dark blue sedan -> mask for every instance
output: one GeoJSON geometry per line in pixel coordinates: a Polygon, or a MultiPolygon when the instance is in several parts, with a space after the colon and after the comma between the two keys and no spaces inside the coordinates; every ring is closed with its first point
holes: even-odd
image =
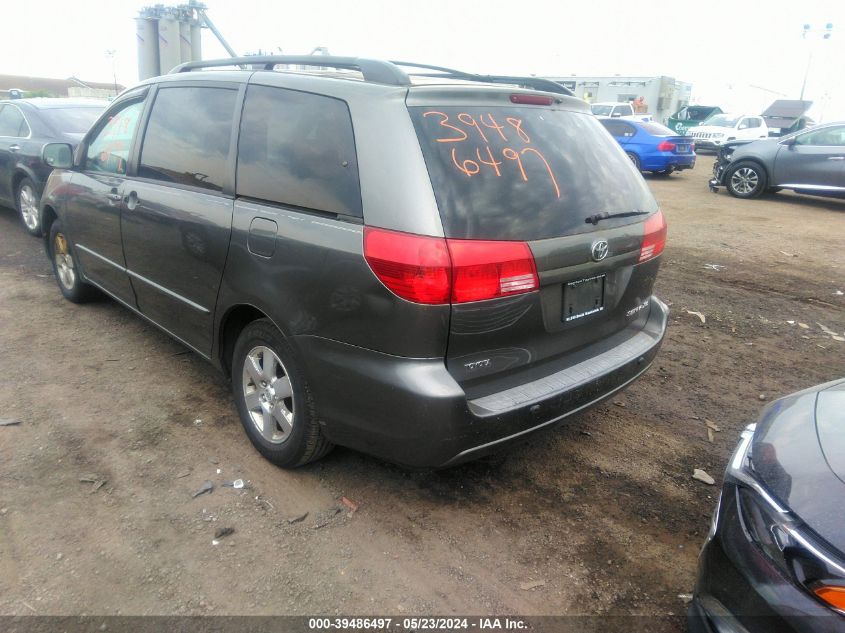
{"type": "Polygon", "coordinates": [[[653,121],[645,122],[607,118],[599,120],[621,146],[638,170],[652,172],[656,174],[667,175],[677,171],[694,168],[696,157],[694,145],[689,137],[679,136],[667,127],[653,121]]]}

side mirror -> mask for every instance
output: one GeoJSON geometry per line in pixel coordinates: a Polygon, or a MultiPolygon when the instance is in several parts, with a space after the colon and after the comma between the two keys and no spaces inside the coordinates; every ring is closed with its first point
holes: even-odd
{"type": "Polygon", "coordinates": [[[780,142],[780,144],[785,146],[791,148],[796,144],[796,139],[797,138],[793,137],[792,138],[786,139],[780,142]]]}
{"type": "Polygon", "coordinates": [[[67,169],[73,167],[73,150],[70,144],[64,143],[49,143],[44,146],[42,150],[42,159],[45,164],[53,168],[60,169],[67,169]]]}
{"type": "Polygon", "coordinates": [[[622,115],[621,112],[613,112],[611,115],[612,118],[621,118],[622,115]]]}

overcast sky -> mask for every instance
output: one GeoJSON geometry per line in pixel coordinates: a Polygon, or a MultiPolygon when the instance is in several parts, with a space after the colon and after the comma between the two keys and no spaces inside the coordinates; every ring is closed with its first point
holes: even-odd
{"type": "MultiPolygon", "coordinates": [[[[569,3],[562,0],[522,0],[510,3],[451,0],[400,1],[354,0],[305,3],[274,0],[206,0],[209,15],[238,53],[267,50],[296,54],[324,45],[334,54],[411,60],[481,72],[548,75],[667,75],[693,84],[693,101],[721,105],[724,109],[758,111],[776,98],[798,98],[810,52],[814,56],[805,97],[814,101],[816,119],[845,119],[845,0],[712,0],[708,2],[625,0],[569,3]],[[833,37],[823,41],[820,33],[827,22],[834,23],[833,37]],[[819,31],[805,40],[800,33],[805,22],[819,31]]],[[[5,25],[0,42],[0,73],[112,81],[112,66],[104,51],[114,49],[118,83],[133,85],[138,77],[134,18],[140,7],[155,3],[130,0],[41,0],[37,2],[2,2],[0,24],[5,25]]],[[[203,32],[203,50],[205,58],[226,56],[208,29],[203,32]]]]}

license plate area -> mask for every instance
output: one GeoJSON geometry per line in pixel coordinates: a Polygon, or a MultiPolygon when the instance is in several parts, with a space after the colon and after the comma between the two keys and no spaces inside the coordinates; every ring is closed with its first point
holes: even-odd
{"type": "Polygon", "coordinates": [[[577,280],[566,283],[563,288],[562,307],[562,320],[566,323],[571,323],[601,313],[604,309],[604,303],[606,279],[606,275],[602,274],[591,277],[577,280]]]}
{"type": "Polygon", "coordinates": [[[686,144],[681,144],[677,146],[678,152],[679,153],[690,153],[690,145],[686,144]]]}

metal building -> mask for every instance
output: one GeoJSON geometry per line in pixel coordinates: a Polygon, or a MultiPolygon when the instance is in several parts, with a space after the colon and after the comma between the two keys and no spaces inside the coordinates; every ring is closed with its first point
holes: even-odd
{"type": "Polygon", "coordinates": [[[201,30],[204,25],[214,29],[205,12],[205,5],[195,0],[191,0],[186,4],[172,6],[156,5],[142,8],[136,19],[136,31],[138,51],[138,71],[140,80],[167,73],[180,63],[202,60],[201,39],[201,30]]]}
{"type": "Polygon", "coordinates": [[[665,124],[669,116],[689,103],[692,89],[692,85],[667,76],[645,77],[632,77],[614,76],[610,77],[592,76],[573,76],[545,77],[563,85],[573,91],[574,94],[588,102],[634,102],[641,98],[646,112],[652,114],[655,120],[665,124]]]}

